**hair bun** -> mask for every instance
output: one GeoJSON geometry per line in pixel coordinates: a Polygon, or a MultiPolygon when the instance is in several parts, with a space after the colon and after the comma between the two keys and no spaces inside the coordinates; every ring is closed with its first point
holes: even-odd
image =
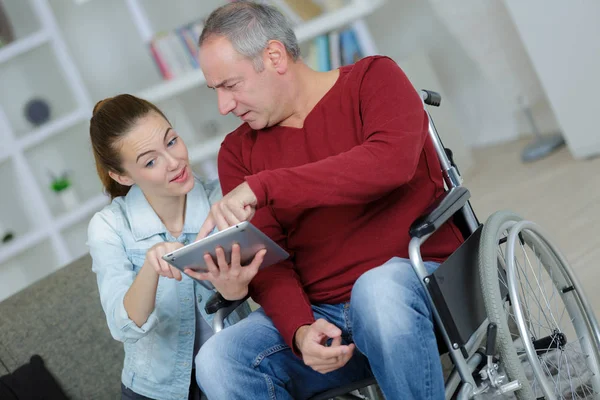
{"type": "Polygon", "coordinates": [[[93,115],[95,115],[106,103],[112,99],[112,97],[108,97],[110,98],[106,98],[97,102],[93,109],[93,115]]]}

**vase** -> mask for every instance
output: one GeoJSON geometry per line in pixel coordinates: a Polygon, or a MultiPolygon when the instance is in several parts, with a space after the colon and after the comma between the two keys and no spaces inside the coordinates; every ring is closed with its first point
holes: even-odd
{"type": "Polygon", "coordinates": [[[72,187],[70,187],[57,192],[57,194],[64,209],[67,211],[73,210],[75,208],[80,204],[79,199],[75,191],[72,187]]]}

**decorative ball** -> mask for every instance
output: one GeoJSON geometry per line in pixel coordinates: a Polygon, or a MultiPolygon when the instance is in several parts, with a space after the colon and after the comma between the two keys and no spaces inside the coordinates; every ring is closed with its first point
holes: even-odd
{"type": "Polygon", "coordinates": [[[35,126],[39,126],[43,124],[49,120],[50,116],[50,108],[47,102],[42,99],[37,98],[29,101],[25,106],[25,115],[28,121],[35,126]]]}

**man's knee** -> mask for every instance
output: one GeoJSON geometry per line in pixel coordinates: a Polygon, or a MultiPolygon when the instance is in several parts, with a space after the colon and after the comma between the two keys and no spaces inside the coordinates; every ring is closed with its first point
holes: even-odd
{"type": "Polygon", "coordinates": [[[394,330],[396,334],[400,334],[404,331],[409,332],[414,328],[414,320],[424,314],[428,317],[429,313],[425,298],[423,289],[409,261],[401,259],[392,259],[387,263],[364,273],[356,282],[353,288],[351,296],[351,312],[352,324],[358,328],[371,327],[383,330],[388,328],[394,330]]]}
{"type": "Polygon", "coordinates": [[[409,261],[399,258],[395,258],[380,266],[372,269],[361,275],[355,283],[352,290],[351,299],[353,305],[383,303],[384,305],[391,300],[401,301],[409,292],[412,293],[421,289],[418,279],[409,261]]]}
{"type": "Polygon", "coordinates": [[[195,358],[196,378],[199,385],[203,382],[211,382],[221,374],[221,369],[225,367],[224,364],[227,357],[227,353],[235,343],[226,342],[224,334],[226,330],[225,330],[209,338],[201,347],[195,358]]]}

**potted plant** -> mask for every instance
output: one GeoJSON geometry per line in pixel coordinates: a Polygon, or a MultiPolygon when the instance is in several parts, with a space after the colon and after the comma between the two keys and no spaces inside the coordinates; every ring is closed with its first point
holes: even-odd
{"type": "Polygon", "coordinates": [[[2,224],[1,222],[0,225],[0,243],[2,243],[2,244],[10,242],[14,237],[14,233],[8,230],[6,230],[2,224]]]}
{"type": "Polygon", "coordinates": [[[51,173],[51,183],[50,187],[53,192],[57,194],[63,206],[67,211],[73,209],[79,204],[79,200],[76,193],[73,188],[69,173],[66,171],[57,176],[51,173]]]}

